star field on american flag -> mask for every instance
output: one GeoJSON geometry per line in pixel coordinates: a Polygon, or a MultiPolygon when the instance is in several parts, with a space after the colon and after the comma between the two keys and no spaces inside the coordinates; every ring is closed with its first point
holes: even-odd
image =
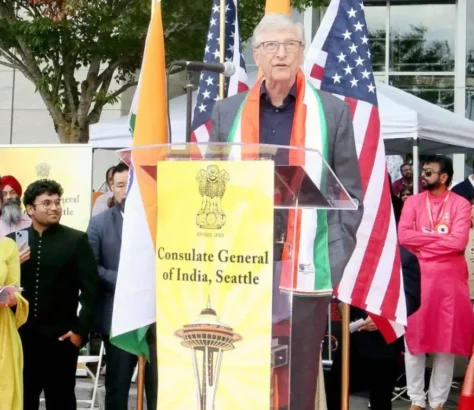
{"type": "MultiPolygon", "coordinates": [[[[237,17],[237,0],[227,0],[225,10],[225,61],[233,62],[236,67],[236,72],[233,77],[225,78],[225,90],[224,95],[228,96],[248,89],[247,82],[245,64],[241,51],[237,17]],[[232,87],[231,81],[237,81],[236,87],[232,87]]],[[[194,111],[192,127],[194,136],[192,140],[204,141],[210,132],[210,120],[215,101],[219,100],[219,74],[205,71],[201,73],[196,104],[194,111]],[[207,131],[201,128],[206,125],[207,131]]],[[[214,0],[211,15],[203,62],[214,63],[220,63],[220,0],[214,0]]]]}
{"type": "Polygon", "coordinates": [[[328,92],[364,101],[377,105],[375,82],[372,70],[369,35],[365,18],[364,7],[362,2],[350,1],[352,2],[340,2],[338,14],[325,42],[322,49],[327,52],[327,58],[322,79],[321,89],[328,92]]]}

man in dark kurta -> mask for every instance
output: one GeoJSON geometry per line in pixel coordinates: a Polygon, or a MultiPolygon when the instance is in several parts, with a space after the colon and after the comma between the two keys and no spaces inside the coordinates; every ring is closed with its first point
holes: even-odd
{"type": "Polygon", "coordinates": [[[79,349],[86,342],[90,329],[98,291],[98,273],[93,253],[86,234],[60,224],[62,212],[61,201],[63,190],[57,182],[49,180],[42,180],[32,183],[25,192],[23,200],[26,210],[32,221],[32,226],[28,230],[30,254],[21,264],[21,284],[24,289],[23,296],[30,302],[30,313],[27,322],[20,330],[20,334],[24,352],[24,410],[38,410],[40,395],[44,390],[47,410],[76,410],[75,385],[75,376],[79,349]]]}

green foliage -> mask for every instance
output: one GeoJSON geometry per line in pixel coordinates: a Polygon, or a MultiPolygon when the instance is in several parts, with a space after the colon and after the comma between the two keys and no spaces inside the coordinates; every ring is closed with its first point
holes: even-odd
{"type": "MultiPolygon", "coordinates": [[[[208,29],[210,15],[212,6],[212,0],[162,0],[163,10],[163,17],[166,33],[166,41],[167,61],[169,62],[180,59],[197,60],[202,59],[206,40],[206,33],[208,29]]],[[[239,26],[241,39],[243,43],[250,38],[255,27],[264,14],[265,4],[265,0],[239,0],[239,26]]],[[[317,7],[328,4],[328,0],[292,0],[292,7],[301,11],[310,6],[317,7]]]]}
{"type": "MultiPolygon", "coordinates": [[[[151,0],[68,0],[59,2],[35,0],[0,0],[0,64],[20,70],[33,83],[48,108],[62,142],[88,142],[88,125],[99,121],[104,104],[117,102],[121,93],[134,84],[136,72],[140,67],[150,15],[151,0]],[[118,90],[110,92],[110,86],[114,79],[125,85],[118,90]],[[55,19],[49,11],[55,7],[60,8],[64,2],[65,6],[55,19]],[[81,68],[87,69],[87,78],[79,78],[77,72],[81,68]]],[[[179,59],[202,59],[212,4],[212,0],[162,0],[167,58],[168,62],[179,59]]],[[[264,12],[265,0],[239,0],[239,17],[242,41],[247,40],[264,12]]],[[[292,0],[292,6],[299,9],[324,4],[326,0],[292,0]]]]}

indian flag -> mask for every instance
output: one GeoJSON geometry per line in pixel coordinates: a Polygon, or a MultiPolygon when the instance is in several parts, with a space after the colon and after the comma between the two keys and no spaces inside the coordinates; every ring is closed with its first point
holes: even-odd
{"type": "MultiPolygon", "coordinates": [[[[157,163],[157,150],[149,149],[132,149],[130,165],[131,169],[124,218],[120,259],[115,295],[111,334],[111,342],[121,349],[140,356],[148,356],[148,347],[145,337],[149,325],[155,322],[156,316],[155,305],[155,271],[156,267],[155,254],[156,222],[156,178],[148,171],[157,163]]],[[[133,135],[133,148],[155,144],[168,143],[166,74],[164,40],[161,7],[161,0],[156,0],[152,12],[152,16],[148,31],[138,88],[130,117],[130,124],[133,135]]]]}
{"type": "Polygon", "coordinates": [[[290,0],[266,0],[265,14],[275,13],[276,14],[284,14],[291,15],[291,11],[290,0]]]}

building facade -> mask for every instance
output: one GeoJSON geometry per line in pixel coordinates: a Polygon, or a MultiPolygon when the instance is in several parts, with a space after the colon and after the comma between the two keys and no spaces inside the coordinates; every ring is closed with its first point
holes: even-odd
{"type": "MultiPolygon", "coordinates": [[[[374,0],[365,2],[365,12],[370,35],[373,62],[376,78],[454,112],[474,120],[474,0],[374,0]]],[[[47,144],[59,142],[50,117],[39,95],[35,91],[33,84],[17,71],[0,66],[0,144],[47,144]]],[[[325,12],[310,8],[303,13],[294,12],[293,16],[305,26],[306,39],[309,45],[317,30],[325,12]]],[[[133,93],[131,89],[118,104],[106,107],[100,120],[112,120],[128,113],[133,93]]],[[[457,180],[465,172],[472,172],[474,156],[466,155],[466,169],[464,169],[464,156],[456,156],[457,180]]],[[[248,44],[244,52],[249,70],[255,70],[251,48],[248,44]]],[[[85,69],[78,77],[85,76],[85,69]]]]}
{"type": "MultiPolygon", "coordinates": [[[[366,18],[370,36],[372,59],[376,80],[387,83],[474,121],[474,0],[373,0],[364,2],[366,18]]],[[[323,13],[312,8],[301,14],[294,12],[294,17],[305,25],[306,41],[311,42],[323,17],[323,13]]],[[[464,175],[472,172],[474,155],[454,155],[456,180],[462,179],[464,175]]],[[[245,54],[251,70],[254,69],[251,50],[247,49],[245,54]]]]}

